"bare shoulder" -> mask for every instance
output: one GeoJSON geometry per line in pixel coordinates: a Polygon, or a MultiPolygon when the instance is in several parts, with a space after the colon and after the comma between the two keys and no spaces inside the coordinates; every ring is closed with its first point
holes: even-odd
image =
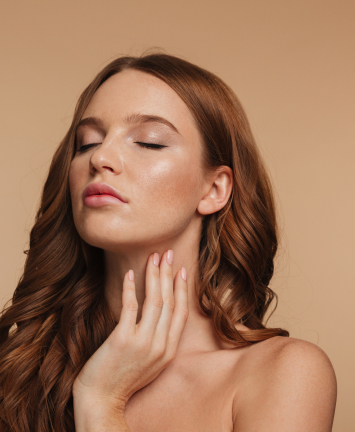
{"type": "Polygon", "coordinates": [[[275,432],[279,431],[331,431],[335,407],[337,388],[335,373],[329,358],[321,348],[309,342],[293,338],[275,337],[268,340],[258,343],[245,352],[243,361],[244,379],[239,391],[237,390],[234,401],[234,418],[235,431],[241,432],[255,429],[261,432],[271,430],[275,432]]]}
{"type": "MultiPolygon", "coordinates": [[[[265,369],[269,369],[268,373],[280,373],[284,370],[300,368],[299,372],[305,372],[315,367],[321,373],[331,373],[332,377],[335,374],[330,360],[326,353],[318,346],[310,342],[294,338],[277,336],[256,344],[255,347],[258,354],[264,357],[263,362],[265,369]]],[[[252,356],[251,350],[249,355],[252,356]]]]}
{"type": "Polygon", "coordinates": [[[329,395],[336,395],[336,376],[331,362],[328,356],[321,348],[314,344],[303,340],[292,338],[277,337],[272,339],[280,339],[274,341],[274,345],[270,344],[267,362],[265,362],[264,376],[273,377],[275,382],[274,387],[281,384],[284,391],[288,386],[294,393],[297,387],[305,398],[309,394],[325,390],[325,393],[329,395]]]}

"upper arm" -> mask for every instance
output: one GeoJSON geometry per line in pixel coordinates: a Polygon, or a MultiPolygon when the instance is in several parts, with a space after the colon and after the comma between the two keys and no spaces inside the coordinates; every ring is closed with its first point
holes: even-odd
{"type": "Polygon", "coordinates": [[[325,353],[314,344],[296,339],[292,339],[285,343],[275,354],[265,361],[265,365],[258,370],[245,391],[245,397],[240,396],[234,424],[234,432],[301,432],[331,432],[336,400],[337,385],[334,370],[329,359],[325,353]]]}

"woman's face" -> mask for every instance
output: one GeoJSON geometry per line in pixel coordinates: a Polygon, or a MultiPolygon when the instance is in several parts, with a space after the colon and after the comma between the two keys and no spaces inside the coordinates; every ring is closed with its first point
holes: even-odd
{"type": "Polygon", "coordinates": [[[69,179],[74,221],[80,236],[89,244],[111,251],[121,251],[147,245],[153,245],[173,239],[185,230],[192,220],[199,216],[196,209],[205,191],[206,183],[201,166],[202,140],[192,115],[183,101],[168,85],[159,79],[143,72],[132,70],[126,70],[111,77],[97,90],[83,115],[76,134],[76,153],[71,164],[69,179]],[[102,184],[112,187],[125,202],[107,194],[102,184]],[[148,148],[138,143],[159,144],[161,148],[148,148]]]}

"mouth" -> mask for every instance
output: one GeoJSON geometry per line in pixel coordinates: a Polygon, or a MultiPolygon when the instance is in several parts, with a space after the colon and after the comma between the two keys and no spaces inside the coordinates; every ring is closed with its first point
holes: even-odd
{"type": "Polygon", "coordinates": [[[127,202],[117,190],[111,186],[107,184],[103,183],[91,183],[85,188],[83,192],[83,196],[84,204],[90,206],[96,207],[100,205],[109,204],[113,204],[118,202],[123,203],[127,203],[127,202]]]}

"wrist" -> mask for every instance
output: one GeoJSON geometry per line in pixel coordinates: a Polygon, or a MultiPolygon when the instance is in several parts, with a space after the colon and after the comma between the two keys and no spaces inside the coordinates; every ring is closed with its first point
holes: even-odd
{"type": "Polygon", "coordinates": [[[110,430],[111,431],[122,430],[118,427],[122,424],[126,424],[124,418],[125,404],[117,401],[113,404],[112,401],[100,400],[91,398],[84,401],[74,401],[74,412],[75,428],[77,432],[93,432],[110,430]]]}

